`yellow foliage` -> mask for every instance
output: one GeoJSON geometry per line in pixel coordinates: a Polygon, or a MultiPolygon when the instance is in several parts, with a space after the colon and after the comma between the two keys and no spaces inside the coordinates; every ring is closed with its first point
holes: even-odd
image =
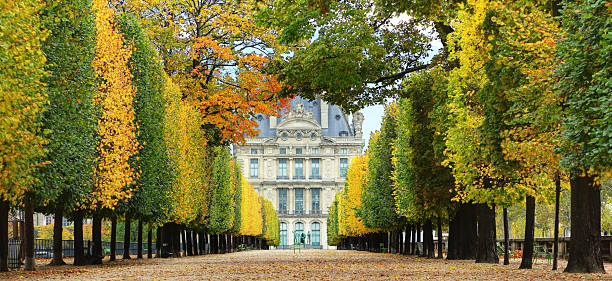
{"type": "Polygon", "coordinates": [[[244,235],[257,236],[262,234],[263,228],[263,218],[262,209],[263,199],[241,174],[242,179],[241,182],[241,207],[241,221],[240,234],[244,235]]]}
{"type": "Polygon", "coordinates": [[[34,0],[17,0],[13,1],[0,1],[0,62],[0,117],[0,200],[6,200],[17,205],[24,193],[28,191],[36,179],[31,175],[37,164],[36,159],[44,154],[43,147],[44,141],[40,134],[40,123],[38,119],[45,101],[46,97],[41,79],[46,74],[43,68],[46,62],[45,57],[41,49],[41,41],[47,37],[48,32],[41,29],[40,20],[38,14],[42,5],[40,1],[34,0]]]}
{"type": "Polygon", "coordinates": [[[193,107],[180,100],[181,93],[179,88],[168,78],[166,78],[165,89],[166,109],[165,126],[165,138],[168,149],[168,154],[174,168],[175,178],[171,195],[172,205],[170,217],[173,221],[183,224],[203,224],[206,213],[206,192],[207,188],[206,175],[206,165],[208,157],[206,153],[206,139],[200,129],[201,114],[193,107]]]}
{"type": "Polygon", "coordinates": [[[96,56],[93,63],[97,74],[101,79],[95,101],[102,111],[98,124],[98,133],[100,137],[100,142],[98,146],[98,161],[96,169],[96,183],[93,191],[92,204],[107,208],[113,208],[118,202],[131,196],[130,186],[134,183],[138,176],[137,168],[131,167],[128,160],[137,154],[138,144],[136,137],[137,128],[133,103],[136,91],[131,82],[132,77],[128,64],[132,52],[131,47],[126,44],[116,25],[114,13],[105,0],[93,0],[93,6],[96,16],[97,39],[96,44],[96,56]]]}
{"type": "Polygon", "coordinates": [[[367,153],[364,155],[358,155],[352,158],[347,172],[345,185],[338,199],[338,234],[341,236],[360,236],[375,231],[365,227],[361,218],[356,215],[356,211],[361,205],[361,198],[363,191],[363,186],[367,184],[368,166],[368,157],[367,153]]]}

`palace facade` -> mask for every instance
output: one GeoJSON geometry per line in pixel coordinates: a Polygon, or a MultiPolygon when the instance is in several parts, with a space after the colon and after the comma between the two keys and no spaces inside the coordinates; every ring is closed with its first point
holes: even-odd
{"type": "Polygon", "coordinates": [[[258,136],[247,140],[245,144],[234,146],[233,150],[246,178],[256,191],[275,205],[280,220],[281,248],[287,248],[294,244],[294,238],[305,234],[307,244],[313,248],[329,248],[327,242],[327,216],[336,192],[340,191],[344,185],[346,173],[352,157],[362,152],[364,144],[362,133],[363,115],[358,112],[354,114],[350,124],[347,116],[339,107],[320,100],[310,101],[297,97],[291,102],[291,111],[280,118],[273,117],[267,118],[262,115],[257,117],[260,131],[258,136]]]}

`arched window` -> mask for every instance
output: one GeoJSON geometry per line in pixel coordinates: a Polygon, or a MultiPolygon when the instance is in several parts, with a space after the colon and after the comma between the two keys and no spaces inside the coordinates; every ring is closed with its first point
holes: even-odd
{"type": "Polygon", "coordinates": [[[298,222],[295,224],[294,239],[294,245],[296,245],[299,243],[301,243],[301,239],[303,233],[304,235],[304,225],[302,222],[298,222]]]}
{"type": "Polygon", "coordinates": [[[287,244],[287,224],[283,222],[281,222],[280,225],[280,246],[284,248],[287,244]]]}
{"type": "Polygon", "coordinates": [[[320,246],[320,223],[318,222],[313,222],[311,225],[312,232],[311,233],[311,241],[312,246],[320,246]]]}

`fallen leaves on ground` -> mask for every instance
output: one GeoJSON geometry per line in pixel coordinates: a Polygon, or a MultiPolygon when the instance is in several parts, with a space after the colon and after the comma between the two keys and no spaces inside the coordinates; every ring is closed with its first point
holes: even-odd
{"type": "MultiPolygon", "coordinates": [[[[381,254],[353,251],[315,250],[304,250],[298,253],[288,250],[272,250],[270,251],[252,251],[227,254],[164,259],[119,260],[114,262],[106,262],[102,265],[78,267],[68,265],[59,267],[39,266],[37,272],[16,271],[0,274],[0,279],[19,280],[27,279],[38,280],[298,280],[459,280],[612,280],[612,274],[569,274],[561,272],[565,265],[565,261],[561,261],[559,271],[550,271],[550,265],[540,262],[531,270],[519,270],[520,259],[512,260],[510,265],[477,264],[472,261],[451,261],[387,254],[381,254]]],[[[612,264],[607,263],[605,267],[609,273],[612,269],[612,264]]]]}

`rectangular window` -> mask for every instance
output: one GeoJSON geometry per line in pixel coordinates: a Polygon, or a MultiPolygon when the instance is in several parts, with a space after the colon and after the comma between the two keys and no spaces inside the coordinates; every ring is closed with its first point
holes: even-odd
{"type": "Polygon", "coordinates": [[[310,178],[313,179],[321,179],[319,165],[320,159],[318,158],[314,158],[312,159],[311,160],[311,173],[310,178]]]}
{"type": "Polygon", "coordinates": [[[251,154],[257,154],[258,152],[258,150],[253,148],[251,150],[251,154]]]}
{"type": "Polygon", "coordinates": [[[299,159],[295,159],[295,174],[294,179],[304,179],[303,166],[303,159],[297,158],[299,159]]]}
{"type": "Polygon", "coordinates": [[[287,159],[283,158],[279,158],[281,159],[278,159],[278,179],[287,179],[287,159]]]}
{"type": "Polygon", "coordinates": [[[304,212],[304,189],[302,188],[296,188],[295,190],[294,188],[295,194],[295,213],[296,215],[303,214],[304,212]]]}
{"type": "Polygon", "coordinates": [[[279,214],[287,214],[287,193],[288,189],[286,188],[278,188],[278,196],[279,200],[278,211],[279,214]]]}
{"type": "Polygon", "coordinates": [[[286,148],[280,148],[279,150],[279,154],[284,155],[286,154],[286,148]]]}
{"type": "Polygon", "coordinates": [[[250,159],[250,177],[253,178],[257,178],[258,176],[258,171],[259,173],[258,166],[258,159],[250,159]]]}
{"type": "Polygon", "coordinates": [[[340,175],[341,177],[345,177],[348,169],[348,158],[340,158],[340,175]]]}
{"type": "Polygon", "coordinates": [[[312,148],[312,154],[316,155],[319,154],[319,148],[312,148]]]}
{"type": "Polygon", "coordinates": [[[259,189],[258,188],[254,188],[255,192],[259,194],[259,189]]]}
{"type": "Polygon", "coordinates": [[[301,155],[302,153],[302,148],[296,148],[296,153],[294,154],[298,155],[301,155]]]}
{"type": "Polygon", "coordinates": [[[311,209],[311,213],[314,214],[321,214],[320,205],[320,197],[321,189],[319,188],[312,188],[311,191],[311,203],[312,201],[311,209]]]}
{"type": "Polygon", "coordinates": [[[345,148],[341,148],[340,150],[340,154],[347,154],[347,149],[345,148]]]}

